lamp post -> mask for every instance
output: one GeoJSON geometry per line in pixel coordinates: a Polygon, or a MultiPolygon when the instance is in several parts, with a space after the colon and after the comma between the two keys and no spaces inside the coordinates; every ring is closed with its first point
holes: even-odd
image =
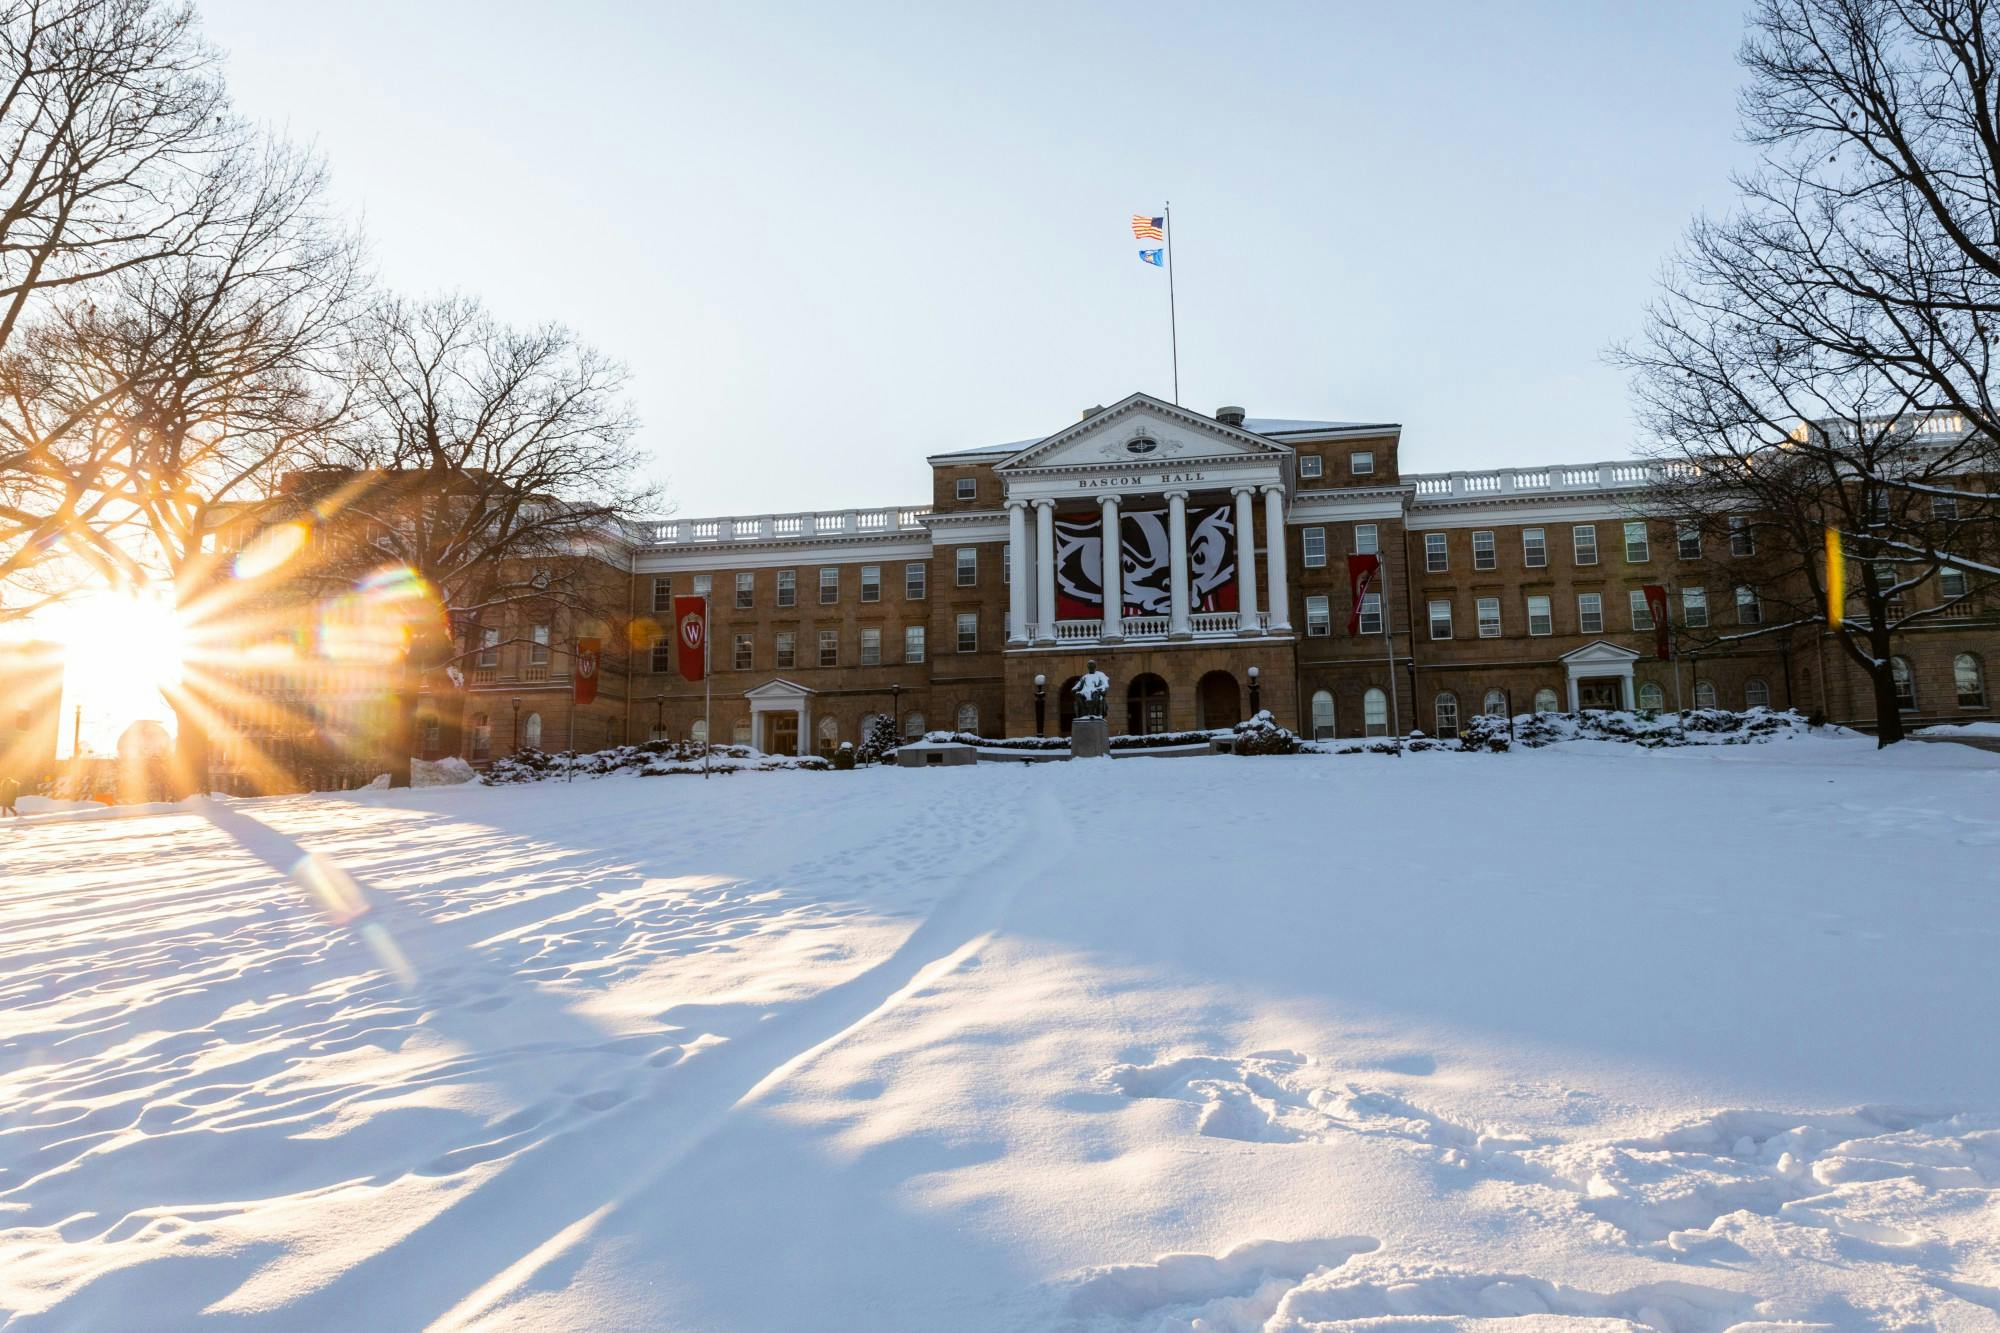
{"type": "Polygon", "coordinates": [[[896,730],[896,734],[900,737],[902,725],[900,707],[900,694],[904,687],[897,683],[893,683],[889,686],[892,702],[892,710],[891,714],[892,722],[896,730]]]}
{"type": "Polygon", "coordinates": [[[1253,718],[1261,711],[1260,690],[1261,692],[1260,670],[1258,666],[1252,665],[1248,669],[1250,711],[1253,718]]]}
{"type": "Polygon", "coordinates": [[[1045,734],[1046,692],[1047,676],[1038,672],[1034,678],[1034,696],[1035,734],[1039,738],[1045,734]]]}
{"type": "Polygon", "coordinates": [[[518,695],[512,698],[512,749],[514,754],[518,755],[520,748],[520,714],[521,700],[518,695]]]}
{"type": "Polygon", "coordinates": [[[665,697],[663,693],[656,696],[656,720],[652,738],[656,742],[664,740],[664,703],[665,697]]]}

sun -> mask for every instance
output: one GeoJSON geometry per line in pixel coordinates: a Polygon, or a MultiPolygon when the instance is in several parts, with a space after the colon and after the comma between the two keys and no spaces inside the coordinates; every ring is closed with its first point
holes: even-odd
{"type": "Polygon", "coordinates": [[[184,640],[182,621],[168,598],[103,592],[85,595],[56,609],[47,619],[48,630],[64,647],[65,669],[63,747],[68,749],[76,709],[80,707],[85,751],[108,752],[124,729],[136,720],[152,719],[173,730],[173,713],[166,694],[181,682],[184,640]]]}

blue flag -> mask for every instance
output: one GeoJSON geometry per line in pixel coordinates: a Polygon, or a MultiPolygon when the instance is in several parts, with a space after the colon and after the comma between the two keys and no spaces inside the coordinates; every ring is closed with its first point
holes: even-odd
{"type": "Polygon", "coordinates": [[[1163,266],[1163,248],[1154,248],[1152,249],[1141,249],[1137,252],[1143,261],[1156,266],[1163,266]]]}

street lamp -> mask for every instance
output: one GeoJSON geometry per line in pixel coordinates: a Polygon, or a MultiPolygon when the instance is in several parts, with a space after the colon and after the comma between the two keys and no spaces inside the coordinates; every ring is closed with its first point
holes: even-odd
{"type": "Polygon", "coordinates": [[[889,688],[892,700],[891,718],[897,737],[902,734],[902,725],[899,698],[904,687],[898,683],[892,683],[889,688]]]}
{"type": "Polygon", "coordinates": [[[1038,672],[1034,677],[1034,694],[1035,733],[1038,738],[1045,734],[1046,688],[1047,676],[1038,672]]]}
{"type": "Polygon", "coordinates": [[[664,693],[656,695],[656,720],[652,738],[656,742],[664,740],[664,693]]]}
{"type": "Polygon", "coordinates": [[[1253,665],[1248,668],[1250,711],[1253,718],[1261,711],[1260,692],[1260,670],[1258,666],[1253,665]]]}
{"type": "Polygon", "coordinates": [[[512,698],[513,727],[512,732],[512,749],[514,754],[518,755],[520,748],[520,714],[521,700],[518,695],[512,698]]]}

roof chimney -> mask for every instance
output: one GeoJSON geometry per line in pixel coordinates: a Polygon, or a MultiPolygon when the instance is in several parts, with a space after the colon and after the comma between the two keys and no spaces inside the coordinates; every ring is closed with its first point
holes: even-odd
{"type": "Polygon", "coordinates": [[[1217,409],[1214,414],[1215,418],[1222,423],[1234,427],[1241,428],[1245,422],[1246,410],[1241,406],[1224,406],[1217,409]]]}
{"type": "Polygon", "coordinates": [[[1088,407],[1082,410],[1080,419],[1087,420],[1094,416],[1107,410],[1104,405],[1100,404],[1088,407]]]}

